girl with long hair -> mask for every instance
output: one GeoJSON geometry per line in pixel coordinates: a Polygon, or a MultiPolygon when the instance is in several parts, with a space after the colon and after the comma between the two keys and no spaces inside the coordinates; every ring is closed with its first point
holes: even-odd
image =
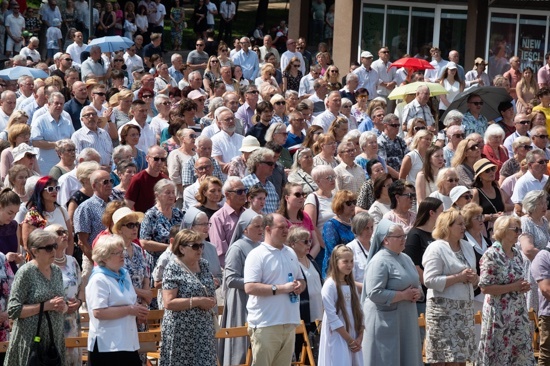
{"type": "Polygon", "coordinates": [[[362,343],[364,326],[363,321],[363,314],[353,275],[353,251],[344,244],[336,246],[331,255],[327,277],[322,289],[322,298],[325,311],[322,324],[319,357],[320,365],[345,365],[356,366],[363,365],[362,343]]]}
{"type": "Polygon", "coordinates": [[[434,146],[428,147],[423,163],[422,170],[417,174],[416,181],[417,204],[419,204],[427,197],[438,189],[436,185],[436,178],[440,169],[444,167],[445,161],[442,147],[434,146]]]}

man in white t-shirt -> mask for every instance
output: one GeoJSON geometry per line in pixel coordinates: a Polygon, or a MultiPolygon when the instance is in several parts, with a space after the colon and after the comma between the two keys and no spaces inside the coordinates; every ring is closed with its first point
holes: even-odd
{"type": "Polygon", "coordinates": [[[81,54],[85,49],[87,45],[83,43],[84,36],[82,32],[76,31],[73,37],[74,42],[67,47],[66,51],[71,57],[73,61],[72,65],[79,69],[82,63],[81,58],[81,54]]]}
{"type": "Polygon", "coordinates": [[[18,2],[14,2],[11,4],[12,14],[8,15],[5,19],[5,25],[7,38],[5,54],[9,59],[13,52],[18,52],[21,50],[24,38],[22,37],[22,33],[25,28],[25,21],[24,17],[20,14],[19,10],[20,8],[18,2]]]}
{"type": "Polygon", "coordinates": [[[215,4],[213,3],[209,0],[205,0],[205,5],[207,9],[206,21],[208,26],[208,29],[214,29],[215,24],[214,15],[218,15],[218,10],[215,4]]]}
{"type": "Polygon", "coordinates": [[[33,63],[37,63],[41,60],[41,56],[37,49],[38,49],[39,43],[39,39],[36,37],[31,37],[29,41],[29,44],[21,49],[19,54],[23,56],[28,60],[29,56],[31,58],[33,63]]]}
{"type": "Polygon", "coordinates": [[[267,214],[263,221],[265,237],[265,241],[250,252],[246,259],[244,269],[244,280],[245,292],[249,297],[247,303],[247,319],[254,361],[260,365],[277,365],[290,364],[294,350],[296,326],[300,323],[300,306],[299,301],[293,301],[291,297],[298,296],[305,288],[305,281],[296,255],[292,249],[285,245],[289,231],[287,221],[281,214],[267,214]],[[289,282],[289,275],[293,275],[293,280],[289,282]]]}

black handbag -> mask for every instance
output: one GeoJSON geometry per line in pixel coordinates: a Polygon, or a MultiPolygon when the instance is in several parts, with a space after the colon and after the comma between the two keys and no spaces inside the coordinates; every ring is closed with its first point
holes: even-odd
{"type": "Polygon", "coordinates": [[[60,355],[55,345],[53,330],[48,312],[44,312],[44,302],[40,302],[40,308],[39,317],[36,335],[33,339],[27,363],[26,366],[58,366],[62,364],[60,355]],[[40,335],[40,330],[43,314],[45,314],[47,321],[49,330],[50,344],[44,347],[40,335]]]}

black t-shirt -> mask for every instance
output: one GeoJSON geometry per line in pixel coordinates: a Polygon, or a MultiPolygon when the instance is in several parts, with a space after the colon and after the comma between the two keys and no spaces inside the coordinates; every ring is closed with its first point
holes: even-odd
{"type": "MultiPolygon", "coordinates": [[[[420,267],[423,271],[422,258],[425,251],[429,244],[434,241],[431,232],[427,232],[418,228],[412,228],[409,232],[407,236],[404,252],[406,254],[410,257],[415,265],[420,267]]],[[[427,288],[424,285],[422,286],[425,296],[427,292],[427,288]]]]}
{"type": "Polygon", "coordinates": [[[153,56],[151,55],[157,54],[160,56],[164,55],[163,54],[161,47],[154,47],[152,43],[150,43],[143,47],[143,56],[149,58],[153,56]]]}

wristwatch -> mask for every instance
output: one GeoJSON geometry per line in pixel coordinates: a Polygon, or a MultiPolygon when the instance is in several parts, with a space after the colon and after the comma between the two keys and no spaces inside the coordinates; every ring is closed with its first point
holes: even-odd
{"type": "Polygon", "coordinates": [[[276,295],[277,287],[276,285],[272,285],[271,289],[272,288],[273,295],[276,295]]]}

